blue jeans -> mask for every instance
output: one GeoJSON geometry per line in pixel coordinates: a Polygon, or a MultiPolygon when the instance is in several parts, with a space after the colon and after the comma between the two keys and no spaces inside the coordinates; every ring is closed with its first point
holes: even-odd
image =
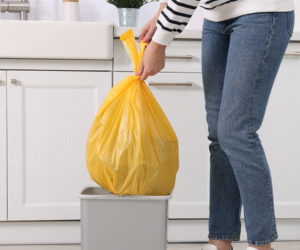
{"type": "Polygon", "coordinates": [[[202,73],[204,89],[206,116],[208,127],[208,133],[210,157],[210,194],[208,239],[229,240],[236,241],[240,240],[241,223],[240,218],[242,203],[244,207],[244,217],[248,243],[252,245],[264,245],[269,244],[278,238],[276,226],[271,175],[266,156],[257,131],[261,126],[272,87],[294,28],[294,11],[288,12],[266,12],[249,14],[219,22],[215,22],[204,19],[202,38],[202,73]]]}

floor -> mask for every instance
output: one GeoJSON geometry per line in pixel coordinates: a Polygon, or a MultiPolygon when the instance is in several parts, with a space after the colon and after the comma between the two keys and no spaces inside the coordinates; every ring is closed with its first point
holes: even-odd
{"type": "MultiPolygon", "coordinates": [[[[80,245],[18,245],[8,246],[0,245],[0,250],[81,250],[80,245]]],[[[273,243],[272,244],[272,248],[274,248],[274,250],[300,250],[300,241],[284,241],[280,242],[278,241],[273,243]]],[[[168,244],[167,250],[201,250],[205,243],[203,244],[168,244]]],[[[247,244],[248,243],[233,243],[233,249],[236,250],[246,250],[247,244]]]]}

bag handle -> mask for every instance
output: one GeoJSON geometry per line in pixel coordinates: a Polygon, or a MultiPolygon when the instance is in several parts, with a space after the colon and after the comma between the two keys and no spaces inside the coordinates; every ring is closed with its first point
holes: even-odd
{"type": "Polygon", "coordinates": [[[146,43],[142,41],[140,43],[140,50],[138,54],[135,38],[132,29],[130,29],[124,33],[120,36],[120,40],[122,41],[125,48],[134,65],[134,74],[137,72],[140,66],[141,61],[144,54],[145,49],[148,42],[146,43]]]}

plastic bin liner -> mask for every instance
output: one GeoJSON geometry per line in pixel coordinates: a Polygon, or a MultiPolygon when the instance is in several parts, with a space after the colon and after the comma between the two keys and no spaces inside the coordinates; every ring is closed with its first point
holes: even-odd
{"type": "MultiPolygon", "coordinates": [[[[176,176],[179,166],[178,142],[177,137],[169,121],[147,85],[134,74],[134,75],[129,75],[112,88],[106,97],[97,113],[89,132],[86,147],[86,162],[89,173],[92,180],[111,193],[118,195],[168,195],[173,189],[175,185],[176,176]]],[[[147,43],[141,42],[139,54],[138,52],[133,32],[131,29],[121,35],[120,39],[123,43],[134,65],[134,73],[138,71],[140,63],[146,47],[147,43]]]]}

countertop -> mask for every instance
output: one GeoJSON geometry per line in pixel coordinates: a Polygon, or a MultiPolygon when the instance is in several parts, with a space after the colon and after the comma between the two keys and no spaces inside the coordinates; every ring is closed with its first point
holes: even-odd
{"type": "MultiPolygon", "coordinates": [[[[195,39],[195,40],[203,38],[202,37],[202,30],[198,29],[184,29],[182,33],[176,36],[175,39],[195,39]]],[[[116,27],[115,25],[114,30],[114,37],[117,38],[119,37],[131,27],[116,27]]],[[[291,41],[300,41],[300,31],[295,31],[292,36],[291,41]]],[[[141,28],[137,27],[132,27],[135,37],[138,38],[141,28]]]]}

